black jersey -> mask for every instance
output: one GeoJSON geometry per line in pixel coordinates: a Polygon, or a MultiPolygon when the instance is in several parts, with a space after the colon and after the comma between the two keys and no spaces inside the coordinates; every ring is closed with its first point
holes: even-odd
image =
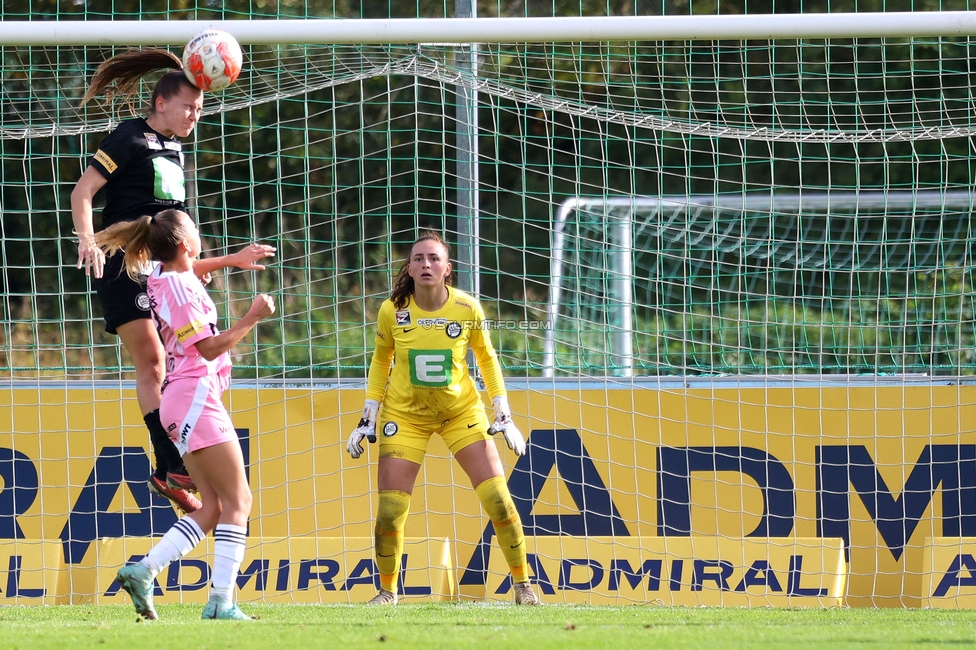
{"type": "Polygon", "coordinates": [[[152,129],[144,118],[124,121],[102,141],[90,164],[107,179],[105,205],[102,214],[102,228],[107,227],[117,222],[133,220],[145,215],[152,215],[169,208],[185,210],[184,202],[186,197],[182,144],[176,139],[166,137],[152,129]]]}

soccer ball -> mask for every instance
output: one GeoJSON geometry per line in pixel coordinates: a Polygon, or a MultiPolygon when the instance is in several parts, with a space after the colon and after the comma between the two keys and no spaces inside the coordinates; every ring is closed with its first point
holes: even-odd
{"type": "Polygon", "coordinates": [[[233,36],[222,30],[211,28],[198,33],[185,46],[182,59],[186,76],[197,87],[204,91],[215,91],[222,90],[232,84],[240,74],[243,58],[241,47],[233,36]]]}

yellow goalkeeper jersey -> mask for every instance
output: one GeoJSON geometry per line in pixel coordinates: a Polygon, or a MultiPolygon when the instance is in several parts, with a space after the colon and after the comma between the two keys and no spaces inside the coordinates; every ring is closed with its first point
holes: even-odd
{"type": "Polygon", "coordinates": [[[478,362],[490,397],[505,395],[504,383],[497,357],[484,324],[484,312],[478,301],[465,293],[448,286],[449,297],[441,309],[434,312],[423,311],[414,303],[412,295],[404,309],[397,310],[389,298],[381,305],[378,317],[374,351],[368,377],[367,398],[381,402],[385,408],[418,422],[441,422],[462,414],[482,403],[469,371],[465,353],[470,348],[478,362]]]}

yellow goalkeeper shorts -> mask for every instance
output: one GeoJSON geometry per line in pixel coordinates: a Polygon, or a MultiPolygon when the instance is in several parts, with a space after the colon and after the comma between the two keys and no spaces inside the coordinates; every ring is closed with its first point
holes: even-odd
{"type": "Polygon", "coordinates": [[[489,425],[485,410],[481,404],[465,413],[443,422],[416,422],[403,418],[397,414],[384,410],[377,422],[377,431],[380,458],[402,458],[422,465],[430,438],[433,434],[439,434],[453,454],[469,445],[479,441],[491,439],[487,432],[489,425]]]}

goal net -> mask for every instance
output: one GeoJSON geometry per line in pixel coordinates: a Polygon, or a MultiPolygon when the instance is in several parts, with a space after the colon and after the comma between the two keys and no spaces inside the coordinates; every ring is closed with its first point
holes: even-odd
{"type": "Polygon", "coordinates": [[[869,188],[853,191],[845,189],[647,197],[567,198],[556,213],[548,314],[553,326],[546,331],[543,360],[544,376],[583,374],[643,375],[800,374],[901,374],[968,375],[960,346],[973,319],[963,299],[974,195],[967,189],[896,190],[869,188]]]}
{"type": "MultiPolygon", "coordinates": [[[[247,451],[255,502],[242,593],[246,599],[359,600],[375,583],[371,560],[376,448],[366,463],[345,457],[344,441],[359,415],[378,308],[420,229],[441,229],[455,246],[457,281],[485,304],[519,424],[529,436],[530,455],[518,461],[501,445],[506,472],[528,535],[532,574],[548,601],[725,603],[846,602],[850,604],[934,605],[936,596],[967,607],[966,538],[976,536],[976,455],[971,431],[976,313],[972,267],[974,156],[973,39],[946,14],[945,29],[877,34],[885,14],[850,17],[866,34],[720,37],[554,38],[542,31],[517,42],[472,42],[303,43],[270,21],[262,39],[244,39],[245,71],[228,91],[206,96],[204,116],[186,148],[191,210],[201,227],[205,251],[220,255],[257,240],[279,249],[267,271],[221,273],[210,286],[225,327],[245,312],[256,291],[273,293],[280,309],[237,347],[230,409],[247,451]],[[846,585],[806,589],[815,556],[828,566],[826,546],[815,548],[801,571],[797,549],[762,559],[739,540],[839,540],[846,585]]],[[[82,109],[79,101],[97,64],[128,45],[179,48],[164,29],[159,40],[78,45],[49,40],[25,45],[5,31],[0,64],[0,162],[3,241],[0,352],[6,432],[0,433],[0,537],[16,543],[26,597],[117,598],[86,573],[145,552],[148,546],[116,547],[96,540],[160,535],[176,516],[144,489],[149,463],[127,355],[102,328],[100,308],[84,272],[76,270],[68,195],[103,137],[132,112],[103,97],[82,109]],[[54,543],[69,582],[40,586],[42,555],[54,543]]],[[[445,446],[435,437],[415,492],[406,535],[418,548],[406,568],[406,596],[511,598],[490,525],[445,446]]],[[[161,585],[166,597],[189,599],[206,582],[187,565],[161,585]]]]}

